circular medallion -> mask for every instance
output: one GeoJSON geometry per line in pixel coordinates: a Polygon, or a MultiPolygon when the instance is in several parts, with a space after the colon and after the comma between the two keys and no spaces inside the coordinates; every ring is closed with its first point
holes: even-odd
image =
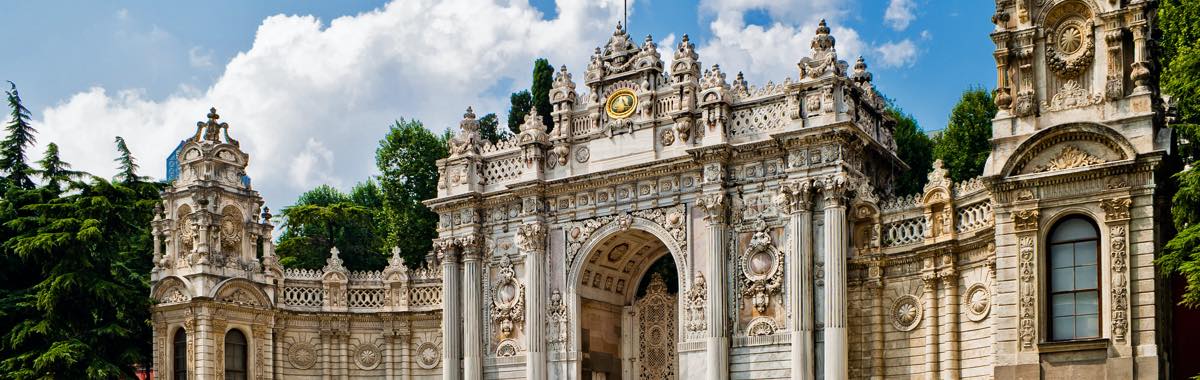
{"type": "Polygon", "coordinates": [[[1059,37],[1059,46],[1062,51],[1067,54],[1075,54],[1083,45],[1083,34],[1077,25],[1072,24],[1064,27],[1061,31],[1059,37]]]}
{"type": "Polygon", "coordinates": [[[292,343],[288,350],[288,358],[293,367],[299,369],[307,369],[314,366],[317,358],[315,350],[311,343],[303,342],[292,343]]]}
{"type": "Polygon", "coordinates": [[[588,147],[584,146],[579,148],[575,150],[575,158],[577,162],[582,163],[587,161],[590,157],[590,151],[588,147]]]}
{"type": "Polygon", "coordinates": [[[991,301],[991,296],[990,292],[984,284],[976,283],[967,290],[964,301],[967,307],[967,318],[972,321],[978,322],[986,318],[990,311],[991,301]]]}
{"type": "Polygon", "coordinates": [[[358,346],[357,347],[354,356],[355,363],[360,369],[369,370],[373,369],[379,365],[381,361],[381,355],[379,349],[373,345],[369,344],[363,344],[358,346]]]}
{"type": "Polygon", "coordinates": [[[922,312],[919,300],[915,296],[909,295],[904,295],[895,300],[892,308],[893,326],[901,331],[911,331],[917,327],[922,317],[922,312]]]}
{"type": "Polygon", "coordinates": [[[635,112],[638,102],[637,97],[631,89],[619,89],[608,96],[605,107],[605,111],[610,118],[617,119],[623,119],[629,117],[635,112]]]}
{"type": "Polygon", "coordinates": [[[418,360],[417,361],[418,366],[424,369],[433,369],[437,367],[440,361],[440,357],[441,353],[436,345],[427,342],[420,345],[417,349],[418,360]]]}

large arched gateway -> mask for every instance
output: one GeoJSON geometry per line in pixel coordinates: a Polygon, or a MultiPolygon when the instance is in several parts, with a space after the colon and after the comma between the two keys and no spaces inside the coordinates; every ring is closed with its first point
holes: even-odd
{"type": "Polygon", "coordinates": [[[937,161],[921,194],[898,196],[893,188],[898,173],[909,169],[898,157],[892,121],[863,60],[841,61],[828,26],[820,24],[808,53],[798,52],[796,77],[755,86],[715,65],[703,66],[686,35],[666,58],[650,37],[638,45],[619,26],[581,71],[558,70],[551,93],[553,129],[534,110],[514,137],[493,144],[480,139],[478,122],[469,108],[449,144],[450,156],[439,161],[439,195],[425,203],[440,216],[437,239],[423,269],[409,270],[397,254],[383,272],[348,272],[334,249],[323,271],[283,270],[271,244],[272,224],[256,192],[240,179],[249,160],[214,111],[179,151],[180,177],[165,191],[155,230],[155,365],[159,372],[206,379],[233,373],[261,378],[624,379],[856,379],[1157,378],[1166,372],[1159,318],[1162,301],[1152,265],[1164,215],[1160,169],[1170,141],[1145,56],[1153,1],[1000,1],[992,37],[998,74],[992,151],[982,178],[954,182],[937,161]]]}

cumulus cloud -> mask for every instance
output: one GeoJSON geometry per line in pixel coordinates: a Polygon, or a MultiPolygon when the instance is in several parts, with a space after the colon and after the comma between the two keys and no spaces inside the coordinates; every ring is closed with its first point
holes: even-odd
{"type": "Polygon", "coordinates": [[[898,42],[887,42],[875,48],[876,52],[878,53],[879,61],[883,67],[896,67],[909,66],[915,63],[918,53],[917,45],[908,38],[898,42]]]}
{"type": "Polygon", "coordinates": [[[839,56],[848,60],[867,51],[866,45],[856,30],[839,25],[836,20],[848,18],[850,11],[848,3],[816,0],[703,0],[700,8],[714,19],[709,23],[713,37],[697,49],[706,67],[714,63],[720,64],[730,78],[738,71],[744,72],[748,81],[761,85],[769,80],[779,83],[786,77],[794,77],[798,75],[796,63],[809,54],[811,42],[820,19],[829,19],[839,56]],[[768,27],[744,23],[744,14],[753,10],[765,11],[773,21],[768,27]]]}
{"type": "Polygon", "coordinates": [[[885,12],[884,19],[885,23],[892,28],[898,31],[905,30],[916,17],[915,12],[916,5],[913,0],[890,0],[889,4],[885,12]]]}
{"type": "MultiPolygon", "coordinates": [[[[484,93],[499,78],[527,78],[531,61],[540,56],[581,71],[598,37],[610,31],[622,8],[619,0],[559,0],[557,18],[548,19],[526,2],[481,3],[467,0],[410,0],[393,2],[374,11],[335,19],[326,24],[311,16],[271,16],[260,24],[251,47],[228,61],[220,77],[208,89],[181,88],[175,95],[153,100],[140,92],[90,88],[38,113],[39,143],[58,142],[65,159],[76,167],[102,176],[115,173],[113,135],[125,137],[145,172],[158,178],[164,174],[166,155],[202,121],[210,106],[216,106],[222,120],[231,124],[230,132],[252,156],[248,174],[271,205],[289,204],[299,192],[323,182],[345,187],[374,173],[374,150],[392,120],[402,117],[420,119],[435,132],[456,124],[468,104],[478,111],[504,114],[507,104],[504,98],[484,93]]],[[[196,48],[188,54],[192,64],[212,64],[210,53],[196,48]]],[[[513,82],[512,87],[524,87],[529,83],[513,82]]]]}

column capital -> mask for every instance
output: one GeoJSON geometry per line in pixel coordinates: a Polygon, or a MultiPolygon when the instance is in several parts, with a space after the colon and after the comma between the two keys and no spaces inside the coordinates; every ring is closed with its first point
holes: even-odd
{"type": "Polygon", "coordinates": [[[697,206],[702,208],[705,212],[705,219],[711,224],[723,224],[726,220],[726,197],[723,191],[716,191],[702,194],[697,200],[697,206]]]}
{"type": "Polygon", "coordinates": [[[781,185],[776,196],[776,202],[780,212],[790,215],[805,212],[810,212],[813,204],[812,199],[812,181],[807,179],[789,182],[786,182],[781,185]]]}
{"type": "Polygon", "coordinates": [[[848,177],[843,174],[836,174],[818,180],[813,184],[820,187],[826,203],[824,208],[841,207],[845,207],[847,203],[847,197],[848,193],[851,189],[851,184],[848,177]]]}
{"type": "Polygon", "coordinates": [[[546,243],[547,228],[544,222],[540,221],[534,221],[523,223],[519,226],[516,233],[515,241],[519,251],[525,254],[545,251],[546,243]]]}

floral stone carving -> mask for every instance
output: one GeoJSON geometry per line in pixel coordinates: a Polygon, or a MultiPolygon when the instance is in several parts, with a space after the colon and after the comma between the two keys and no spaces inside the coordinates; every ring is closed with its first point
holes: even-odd
{"type": "Polygon", "coordinates": [[[380,349],[372,344],[362,344],[357,346],[354,355],[355,364],[361,369],[366,370],[370,370],[376,368],[381,363],[382,359],[380,349]]]}
{"type": "Polygon", "coordinates": [[[418,346],[416,352],[418,366],[424,369],[433,369],[437,367],[441,360],[441,353],[438,347],[432,343],[426,342],[418,346]]]}
{"type": "Polygon", "coordinates": [[[918,326],[923,316],[920,300],[916,296],[910,295],[903,295],[895,300],[891,309],[893,327],[901,331],[911,331],[918,326]]]}
{"type": "Polygon", "coordinates": [[[311,343],[305,342],[297,342],[290,345],[288,352],[288,359],[292,366],[298,369],[308,369],[314,366],[317,360],[316,350],[311,343]]]}
{"type": "Polygon", "coordinates": [[[969,287],[965,295],[964,303],[967,306],[966,311],[967,320],[978,322],[984,319],[988,316],[992,304],[991,297],[991,293],[985,285],[980,283],[976,283],[969,287]]]}

